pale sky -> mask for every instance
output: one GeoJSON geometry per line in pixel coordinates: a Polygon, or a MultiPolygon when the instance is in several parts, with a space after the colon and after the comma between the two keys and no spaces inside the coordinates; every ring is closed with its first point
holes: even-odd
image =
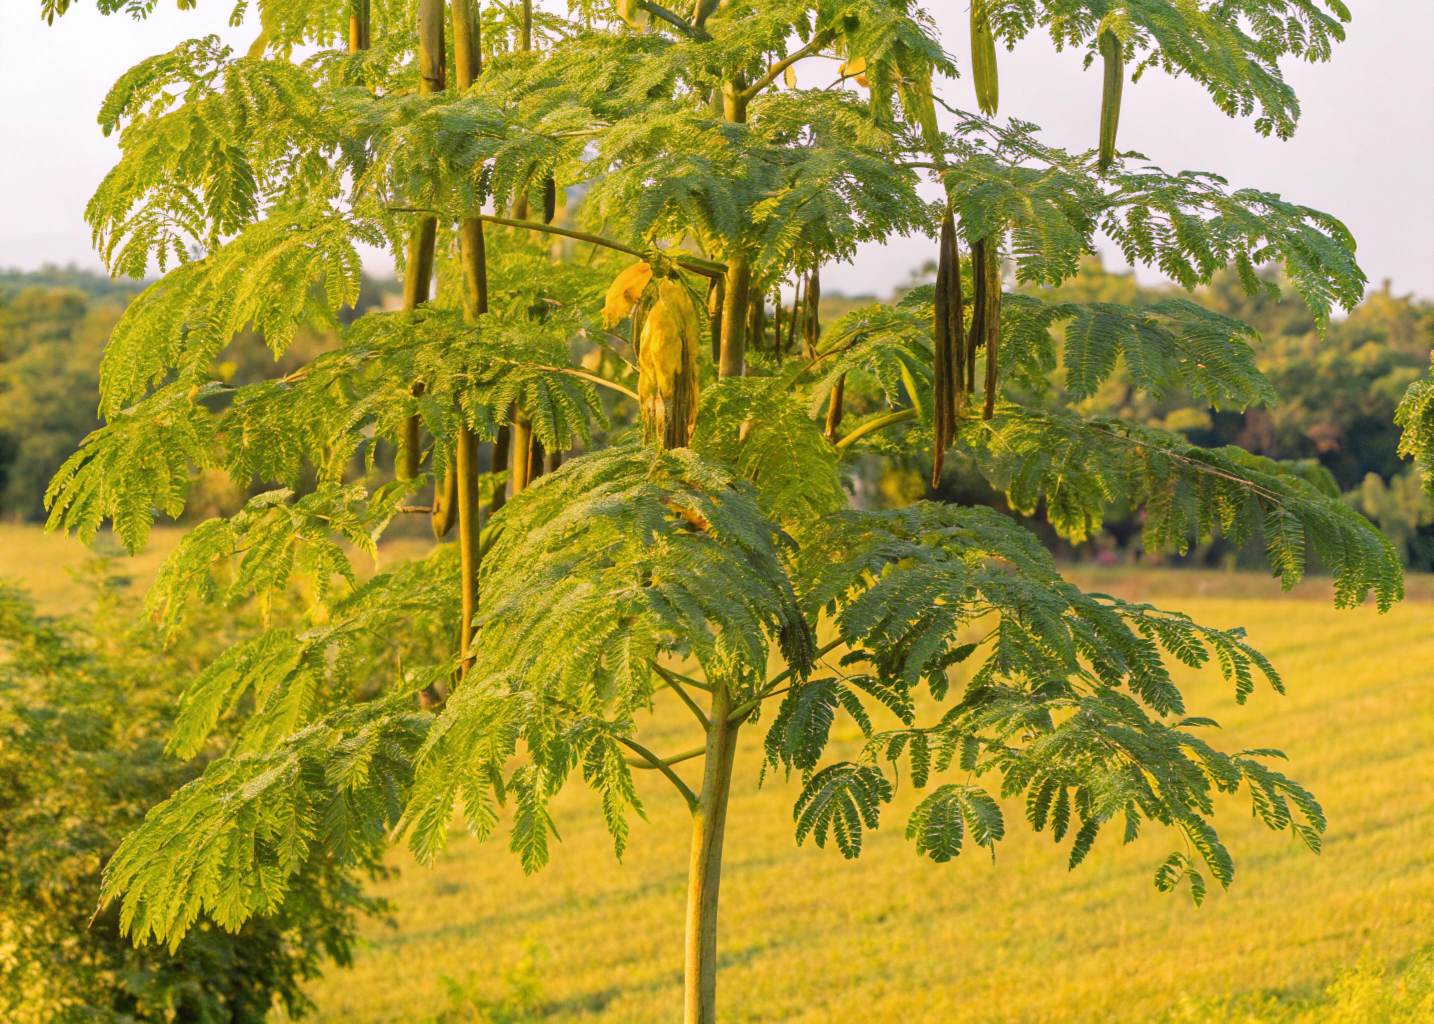
{"type": "MultiPolygon", "coordinates": [[[[1429,0],[1347,0],[1355,17],[1330,63],[1315,65],[1289,60],[1284,71],[1304,105],[1300,129],[1290,143],[1259,137],[1249,121],[1225,118],[1194,83],[1152,72],[1125,90],[1118,146],[1140,151],[1166,170],[1211,170],[1229,179],[1232,188],[1257,187],[1341,217],[1358,239],[1360,261],[1374,286],[1389,277],[1395,290],[1434,298],[1434,4],[1429,0]]],[[[245,49],[257,27],[227,28],[229,0],[200,0],[197,11],[178,11],[171,0],[146,23],[121,15],[100,17],[86,0],[50,27],[39,20],[39,0],[0,0],[0,267],[35,269],[48,262],[100,268],[82,215],[87,199],[118,156],[116,143],[102,136],[94,118],[110,85],[123,71],[146,56],[168,50],[183,39],[213,32],[245,49]]],[[[1078,151],[1096,143],[1101,85],[1099,65],[1083,72],[1079,52],[1056,53],[1045,35],[1032,35],[1012,53],[999,52],[1001,113],[1042,125],[1044,141],[1078,151]]],[[[865,248],[854,263],[824,269],[824,290],[885,294],[935,251],[926,239],[901,240],[865,248]]],[[[944,46],[967,67],[966,2],[947,0],[935,6],[944,46]]],[[[937,86],[948,103],[967,110],[976,108],[969,76],[937,86]]],[[[816,66],[798,69],[802,84],[827,84],[830,72],[816,66]]],[[[377,252],[370,273],[392,274],[377,252]]],[[[1157,281],[1159,275],[1140,269],[1142,280],[1157,281]]],[[[1118,265],[1119,255],[1107,252],[1107,264],[1118,265]]]]}

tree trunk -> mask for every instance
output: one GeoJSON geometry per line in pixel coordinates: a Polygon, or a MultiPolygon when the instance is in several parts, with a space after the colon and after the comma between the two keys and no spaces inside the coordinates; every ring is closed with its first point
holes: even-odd
{"type": "Polygon", "coordinates": [[[354,53],[371,48],[371,33],[370,0],[352,0],[350,11],[349,38],[349,52],[354,53]]]}
{"type": "MultiPolygon", "coordinates": [[[[443,18],[444,11],[443,0],[421,0],[417,14],[419,43],[420,93],[442,91],[445,85],[445,64],[443,18]]],[[[403,309],[412,310],[428,300],[431,286],[437,223],[434,217],[422,217],[417,221],[409,240],[404,280],[403,309]]],[[[395,477],[401,480],[412,479],[417,476],[421,458],[419,443],[419,418],[415,414],[405,423],[395,464],[395,477]]],[[[422,383],[414,384],[414,395],[422,394],[422,383]]],[[[350,33],[352,46],[354,27],[351,20],[350,33]]]]}
{"type": "Polygon", "coordinates": [[[729,254],[722,319],[723,332],[719,373],[721,377],[744,376],[746,336],[748,321],[747,308],[749,300],[751,272],[746,254],[737,251],[729,254]]]}
{"type": "Polygon", "coordinates": [[[725,685],[716,686],[711,705],[711,726],[707,735],[703,781],[693,819],[686,922],[684,1024],[716,1024],[717,935],[720,879],[726,817],[739,725],[727,722],[734,704],[725,685]]]}

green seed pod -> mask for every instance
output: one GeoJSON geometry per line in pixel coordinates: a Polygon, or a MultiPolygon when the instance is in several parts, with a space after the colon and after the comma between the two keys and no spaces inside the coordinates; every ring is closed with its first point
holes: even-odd
{"type": "Polygon", "coordinates": [[[997,112],[999,97],[995,42],[990,26],[986,0],[971,0],[971,40],[973,77],[979,107],[983,113],[993,117],[997,112]]]}
{"type": "Polygon", "coordinates": [[[1120,112],[1124,73],[1123,43],[1115,33],[1108,30],[1101,33],[1099,40],[1099,47],[1104,63],[1104,85],[1101,110],[1099,168],[1103,172],[1109,169],[1114,160],[1116,138],[1120,112]]]}

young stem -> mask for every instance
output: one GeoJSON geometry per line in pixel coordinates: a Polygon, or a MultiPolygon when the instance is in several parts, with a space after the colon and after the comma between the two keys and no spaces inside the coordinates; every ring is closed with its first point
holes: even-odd
{"type": "Polygon", "coordinates": [[[711,728],[707,735],[702,788],[694,809],[686,923],[684,1024],[716,1024],[716,953],[720,878],[725,824],[739,724],[729,721],[733,701],[726,685],[715,686],[711,709],[711,728]]]}

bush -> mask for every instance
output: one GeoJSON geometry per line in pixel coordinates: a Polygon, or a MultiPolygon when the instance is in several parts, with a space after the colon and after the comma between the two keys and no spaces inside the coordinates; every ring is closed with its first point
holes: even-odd
{"type": "MultiPolygon", "coordinates": [[[[361,894],[355,873],[324,857],[312,858],[277,916],[254,918],[233,935],[202,919],[175,948],[135,947],[120,936],[117,908],[96,911],[102,868],[123,836],[142,820],[147,810],[199,774],[212,754],[181,763],[163,753],[179,692],[221,636],[202,615],[191,619],[168,650],[133,623],[133,606],[114,581],[95,576],[96,606],[92,620],[42,618],[18,589],[0,580],[0,1019],[10,1024],[82,1021],[109,1024],[150,1021],[238,1024],[263,1021],[276,1000],[294,1017],[309,1009],[301,983],[316,974],[325,958],[348,963],[358,915],[382,909],[361,894]]],[[[242,618],[225,632],[253,625],[242,618]]]]}

